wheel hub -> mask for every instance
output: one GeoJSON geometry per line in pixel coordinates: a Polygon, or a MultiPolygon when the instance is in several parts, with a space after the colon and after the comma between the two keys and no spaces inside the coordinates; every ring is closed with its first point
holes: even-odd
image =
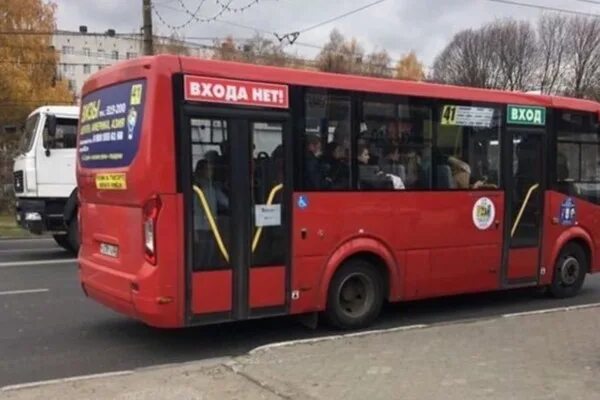
{"type": "Polygon", "coordinates": [[[359,316],[367,311],[373,299],[369,294],[369,289],[372,285],[369,279],[363,274],[354,274],[347,277],[341,285],[338,297],[342,310],[353,317],[359,316]]]}
{"type": "Polygon", "coordinates": [[[563,262],[560,269],[560,274],[562,283],[567,286],[573,285],[579,277],[581,268],[579,262],[576,258],[568,256],[563,262]]]}

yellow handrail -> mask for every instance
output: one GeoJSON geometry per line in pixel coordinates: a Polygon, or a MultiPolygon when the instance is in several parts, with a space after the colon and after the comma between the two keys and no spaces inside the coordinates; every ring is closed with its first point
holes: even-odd
{"type": "Polygon", "coordinates": [[[539,186],[539,184],[535,184],[530,187],[523,203],[518,214],[511,231],[511,238],[513,237],[515,232],[522,217],[522,215],[527,204],[532,194],[539,186]]]}
{"type": "MultiPolygon", "coordinates": [[[[268,197],[267,204],[267,205],[271,205],[273,201],[276,194],[283,188],[283,184],[278,184],[272,188],[268,197]]],[[[252,251],[253,253],[256,249],[258,244],[262,233],[263,228],[261,225],[255,233],[254,238],[252,244],[252,251]]]]}
{"type": "Polygon", "coordinates": [[[203,208],[212,231],[218,246],[223,256],[228,263],[229,261],[229,255],[223,241],[209,206],[204,194],[200,188],[194,185],[193,188],[197,195],[203,208]]]}

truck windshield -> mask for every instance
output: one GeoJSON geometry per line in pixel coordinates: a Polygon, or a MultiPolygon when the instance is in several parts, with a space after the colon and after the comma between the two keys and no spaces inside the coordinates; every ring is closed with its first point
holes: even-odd
{"type": "Polygon", "coordinates": [[[21,140],[19,150],[20,148],[21,153],[25,153],[31,150],[35,138],[35,134],[40,116],[36,114],[27,119],[24,130],[21,140]]]}

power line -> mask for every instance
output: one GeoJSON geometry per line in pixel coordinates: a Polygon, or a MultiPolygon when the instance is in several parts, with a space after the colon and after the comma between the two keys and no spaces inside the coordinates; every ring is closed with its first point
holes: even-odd
{"type": "Polygon", "coordinates": [[[221,0],[216,0],[216,3],[222,7],[224,7],[230,12],[236,13],[241,12],[243,12],[248,9],[257,4],[258,4],[259,0],[252,0],[248,3],[245,6],[233,8],[229,5],[233,2],[229,2],[227,5],[223,4],[221,0]]]}
{"type": "Polygon", "coordinates": [[[379,0],[372,2],[358,8],[326,20],[308,27],[302,29],[296,32],[303,33],[309,31],[330,23],[346,17],[354,14],[384,2],[385,0],[379,0]]]}
{"type": "MultiPolygon", "coordinates": [[[[177,25],[173,25],[166,21],[166,20],[158,10],[155,6],[152,7],[155,14],[159,19],[161,23],[170,29],[174,31],[184,28],[188,26],[193,22],[202,23],[207,22],[211,22],[215,20],[229,10],[221,4],[221,9],[217,13],[210,17],[198,17],[196,13],[191,13],[190,17],[185,23],[177,25]]],[[[204,2],[206,0],[202,0],[200,5],[197,9],[198,13],[200,7],[204,2]]],[[[228,0],[227,5],[231,4],[234,0],[228,0]]]]}
{"type": "Polygon", "coordinates": [[[586,0],[576,0],[581,2],[593,4],[600,5],[600,1],[586,0]]]}
{"type": "Polygon", "coordinates": [[[589,17],[596,17],[596,18],[600,17],[600,14],[590,13],[553,7],[537,5],[526,3],[508,0],[487,0],[487,1],[504,4],[536,9],[541,10],[557,12],[589,17]]]}

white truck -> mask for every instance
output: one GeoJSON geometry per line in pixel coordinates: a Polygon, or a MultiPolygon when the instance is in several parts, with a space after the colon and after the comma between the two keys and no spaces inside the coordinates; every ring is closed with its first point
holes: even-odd
{"type": "Polygon", "coordinates": [[[74,253],[78,253],[79,245],[76,171],[76,137],[79,114],[79,106],[43,106],[32,112],[26,121],[18,155],[14,160],[13,174],[16,199],[16,217],[18,225],[35,234],[51,233],[60,246],[74,253]]]}

